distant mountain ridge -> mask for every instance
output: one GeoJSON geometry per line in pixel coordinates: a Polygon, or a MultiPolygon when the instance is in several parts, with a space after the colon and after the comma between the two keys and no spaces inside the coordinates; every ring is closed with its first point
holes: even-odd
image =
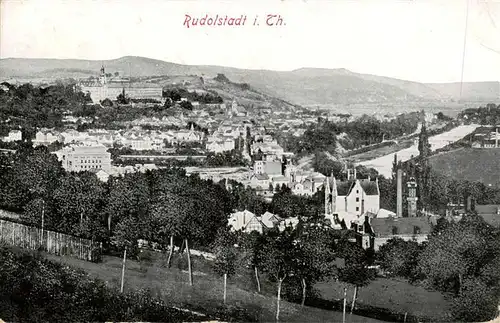
{"type": "MultiPolygon", "coordinates": [[[[32,79],[82,78],[97,74],[103,64],[109,73],[119,72],[123,76],[131,75],[137,77],[172,75],[197,75],[207,77],[214,77],[219,73],[225,74],[232,82],[246,83],[268,95],[274,96],[301,105],[317,105],[340,104],[405,102],[458,100],[460,96],[460,83],[427,84],[374,75],[355,73],[345,69],[302,68],[291,71],[249,70],[221,66],[199,65],[183,65],[144,57],[127,56],[116,59],[99,61],[95,60],[63,59],[34,59],[12,58],[0,59],[0,80],[17,79],[32,79]]],[[[500,82],[465,82],[463,86],[463,99],[480,100],[498,100],[500,96],[500,82]]]]}

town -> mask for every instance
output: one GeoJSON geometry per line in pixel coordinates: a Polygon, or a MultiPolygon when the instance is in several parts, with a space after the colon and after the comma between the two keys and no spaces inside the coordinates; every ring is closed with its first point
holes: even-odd
{"type": "Polygon", "coordinates": [[[368,323],[499,322],[500,316],[500,5],[497,1],[237,1],[0,1],[0,322],[205,322],[368,323]]]}
{"type": "MultiPolygon", "coordinates": [[[[42,250],[50,254],[65,255],[97,263],[106,257],[122,253],[123,263],[120,291],[127,285],[126,258],[146,266],[157,252],[168,251],[167,269],[176,261],[183,264],[181,253],[187,250],[189,286],[193,286],[193,272],[200,262],[215,263],[216,272],[224,276],[224,305],[228,276],[242,277],[248,268],[241,260],[249,261],[256,282],[247,281],[261,292],[260,275],[278,283],[278,302],[283,287],[285,300],[317,304],[314,286],[332,280],[342,283],[351,296],[351,315],[371,316],[370,312],[356,302],[363,288],[379,277],[402,277],[412,282],[446,276],[451,286],[436,280],[434,289],[440,291],[468,290],[462,283],[480,279],[483,271],[472,273],[468,266],[495,267],[498,263],[487,261],[489,253],[476,255],[447,273],[439,272],[449,257],[460,257],[471,248],[495,251],[500,225],[500,180],[498,119],[500,107],[493,104],[463,111],[454,118],[438,113],[412,112],[355,116],[314,109],[289,109],[273,105],[240,104],[236,97],[225,99],[213,90],[204,90],[200,84],[230,82],[224,75],[194,85],[186,81],[166,86],[125,85],[117,73],[107,73],[104,65],[97,76],[75,82],[41,85],[1,83],[2,110],[1,203],[2,213],[0,240],[22,248],[42,250]],[[439,160],[455,153],[467,156],[456,168],[468,167],[466,177],[460,170],[446,171],[439,160]],[[477,171],[465,165],[484,153],[497,156],[477,171]],[[40,109],[54,97],[62,103],[48,110],[40,109]],[[67,235],[66,241],[80,239],[78,245],[63,243],[58,234],[67,235]],[[451,254],[440,258],[435,253],[439,248],[451,254]],[[470,240],[450,242],[457,234],[470,240]],[[32,103],[28,110],[22,110],[29,97],[32,103]],[[295,284],[300,287],[297,296],[290,288],[295,284]],[[487,240],[476,230],[488,230],[487,240]],[[300,258],[303,265],[294,264],[300,258]]],[[[461,317],[465,319],[493,313],[480,306],[481,314],[459,306],[474,294],[459,292],[455,298],[461,317]]],[[[393,310],[384,317],[389,320],[399,320],[398,315],[417,320],[436,319],[423,313],[393,310]]]]}

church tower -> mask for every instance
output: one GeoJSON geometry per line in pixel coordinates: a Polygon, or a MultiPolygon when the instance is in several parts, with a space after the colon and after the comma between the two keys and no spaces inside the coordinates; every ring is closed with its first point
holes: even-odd
{"type": "Polygon", "coordinates": [[[410,177],[407,183],[408,191],[408,195],[407,199],[408,203],[408,217],[416,217],[417,215],[417,199],[418,201],[417,192],[417,185],[416,181],[414,177],[410,177]]]}

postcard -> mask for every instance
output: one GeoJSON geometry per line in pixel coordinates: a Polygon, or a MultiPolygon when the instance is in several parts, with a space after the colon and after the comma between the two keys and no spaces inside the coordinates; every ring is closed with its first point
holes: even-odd
{"type": "Polygon", "coordinates": [[[385,322],[483,322],[500,320],[500,2],[496,0],[182,0],[2,0],[0,10],[0,322],[385,322]]]}

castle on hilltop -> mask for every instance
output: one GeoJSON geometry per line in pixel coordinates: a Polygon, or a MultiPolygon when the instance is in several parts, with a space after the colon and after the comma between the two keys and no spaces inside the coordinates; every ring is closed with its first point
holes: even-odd
{"type": "Polygon", "coordinates": [[[82,92],[89,93],[91,98],[94,103],[99,103],[105,99],[115,100],[120,93],[124,92],[129,98],[136,99],[154,99],[160,101],[162,100],[163,89],[160,85],[152,83],[146,83],[134,84],[129,80],[126,85],[122,82],[111,82],[108,80],[104,66],[102,66],[100,70],[100,74],[98,78],[93,80],[83,80],[79,82],[79,87],[82,92]]]}

